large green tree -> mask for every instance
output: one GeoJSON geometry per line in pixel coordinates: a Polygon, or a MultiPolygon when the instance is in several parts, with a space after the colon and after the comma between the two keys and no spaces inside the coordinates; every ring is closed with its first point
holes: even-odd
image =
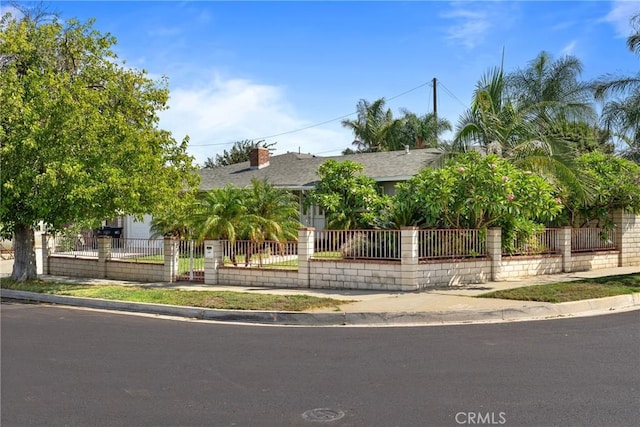
{"type": "Polygon", "coordinates": [[[595,151],[581,155],[577,160],[577,166],[593,185],[595,196],[593,200],[587,203],[576,198],[573,194],[569,193],[563,196],[565,207],[561,221],[562,225],[569,223],[575,227],[583,227],[593,225],[602,226],[612,226],[611,213],[616,210],[621,209],[636,213],[640,213],[640,166],[629,160],[616,156],[595,151]]]}
{"type": "Polygon", "coordinates": [[[350,161],[339,162],[334,160],[327,160],[319,168],[318,172],[320,179],[315,189],[309,192],[304,202],[307,207],[313,204],[318,206],[324,211],[329,227],[333,229],[364,229],[372,227],[376,216],[379,210],[387,205],[385,196],[381,196],[376,181],[362,174],[364,168],[361,164],[350,161]]]}
{"type": "Polygon", "coordinates": [[[12,277],[18,281],[36,277],[34,242],[34,229],[41,220],[49,230],[58,230],[71,223],[99,220],[125,214],[140,216],[170,205],[178,199],[177,195],[197,184],[191,157],[186,154],[187,139],[178,144],[169,132],[159,129],[157,112],[166,108],[168,92],[166,79],[155,81],[147,77],[146,73],[120,64],[112,49],[117,40],[109,34],[102,34],[93,27],[93,20],[83,23],[73,20],[62,22],[55,16],[46,21],[38,21],[28,14],[19,20],[6,13],[0,22],[0,141],[1,190],[0,215],[3,229],[13,234],[15,255],[12,277]]]}

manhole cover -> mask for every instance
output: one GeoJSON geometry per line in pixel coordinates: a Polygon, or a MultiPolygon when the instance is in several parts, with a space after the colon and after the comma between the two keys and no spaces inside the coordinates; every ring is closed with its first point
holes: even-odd
{"type": "Polygon", "coordinates": [[[307,420],[317,422],[329,422],[337,420],[343,418],[345,414],[339,410],[328,408],[319,408],[304,412],[301,416],[307,420]]]}

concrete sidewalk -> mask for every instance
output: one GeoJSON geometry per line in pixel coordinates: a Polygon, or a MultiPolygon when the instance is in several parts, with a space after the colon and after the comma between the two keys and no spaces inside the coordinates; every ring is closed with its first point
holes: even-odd
{"type": "MultiPolygon", "coordinates": [[[[525,279],[432,289],[415,292],[383,292],[348,290],[254,288],[238,286],[211,286],[182,283],[144,283],[143,286],[191,290],[227,290],[240,292],[288,295],[303,294],[346,301],[338,307],[331,307],[303,312],[268,312],[229,310],[219,310],[132,303],[25,293],[3,290],[2,297],[17,298],[102,309],[112,309],[201,319],[255,323],[298,325],[390,325],[413,324],[440,324],[534,320],[573,316],[597,315],[613,311],[640,309],[640,293],[636,294],[558,304],[494,299],[474,298],[480,294],[497,290],[548,283],[561,282],[614,275],[640,273],[640,266],[593,270],[584,272],[537,276],[525,279]]],[[[142,283],[52,276],[42,276],[43,279],[82,283],[133,285],[142,283]]]]}

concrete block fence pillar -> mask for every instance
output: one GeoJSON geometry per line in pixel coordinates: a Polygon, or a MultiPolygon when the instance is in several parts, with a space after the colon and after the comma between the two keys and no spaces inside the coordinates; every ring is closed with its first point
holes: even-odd
{"type": "Polygon", "coordinates": [[[502,280],[502,245],[501,228],[489,228],[487,231],[487,253],[491,260],[491,281],[498,281],[502,280]]]}
{"type": "Polygon", "coordinates": [[[640,265],[640,216],[631,213],[623,210],[616,210],[613,215],[613,219],[616,229],[616,246],[619,252],[619,257],[618,266],[620,267],[640,265]]]}
{"type": "Polygon", "coordinates": [[[54,249],[54,240],[52,235],[48,233],[43,233],[41,236],[42,259],[41,257],[42,265],[42,274],[50,274],[49,261],[49,256],[53,253],[54,249]]]}
{"type": "Polygon", "coordinates": [[[571,250],[572,242],[572,226],[566,226],[558,229],[557,240],[556,245],[562,257],[562,271],[567,273],[572,271],[572,254],[571,250]]]}
{"type": "Polygon", "coordinates": [[[418,241],[419,231],[418,227],[402,227],[400,232],[401,268],[401,290],[406,291],[416,290],[419,289],[419,284],[416,276],[417,274],[419,259],[419,254],[418,241]]]}
{"type": "Polygon", "coordinates": [[[310,261],[314,254],[315,240],[315,228],[311,227],[306,227],[298,229],[298,286],[307,288],[311,286],[310,277],[311,270],[310,261]]]}
{"type": "Polygon", "coordinates": [[[218,285],[218,268],[223,265],[223,251],[222,242],[219,240],[204,240],[204,251],[205,249],[204,258],[204,283],[207,285],[218,285]]]}
{"type": "Polygon", "coordinates": [[[112,243],[112,238],[109,236],[98,236],[98,269],[99,273],[103,278],[107,278],[107,261],[111,259],[112,243]]]}
{"type": "Polygon", "coordinates": [[[166,282],[174,282],[177,274],[178,274],[179,250],[179,240],[171,237],[166,237],[163,242],[164,246],[164,258],[163,281],[166,282]]]}

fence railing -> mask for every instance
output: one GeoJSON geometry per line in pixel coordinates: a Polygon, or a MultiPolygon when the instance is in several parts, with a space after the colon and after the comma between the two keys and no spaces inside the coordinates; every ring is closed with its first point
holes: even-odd
{"type": "Polygon", "coordinates": [[[98,258],[98,238],[91,236],[87,236],[79,233],[71,235],[64,234],[48,237],[54,241],[51,244],[52,252],[59,256],[64,256],[90,258],[98,258]]]}
{"type": "Polygon", "coordinates": [[[572,252],[586,252],[600,250],[616,250],[616,238],[615,229],[610,229],[606,230],[601,228],[573,228],[571,236],[571,248],[572,252]]]}
{"type": "Polygon", "coordinates": [[[547,228],[542,231],[533,235],[526,237],[517,236],[511,243],[511,245],[506,245],[510,250],[502,252],[505,255],[529,255],[552,254],[560,252],[558,240],[560,229],[554,228],[547,228]]]}
{"type": "Polygon", "coordinates": [[[379,260],[401,260],[400,241],[400,230],[322,230],[315,232],[314,241],[314,258],[358,259],[379,260]]]}
{"type": "Polygon", "coordinates": [[[419,231],[419,259],[423,260],[436,259],[456,259],[487,256],[486,245],[486,231],[474,229],[427,229],[419,231]]]}
{"type": "Polygon", "coordinates": [[[164,239],[122,238],[111,238],[111,259],[125,261],[157,263],[164,263],[164,239]]]}
{"type": "Polygon", "coordinates": [[[272,241],[259,242],[243,240],[238,240],[233,243],[227,240],[222,241],[223,259],[224,266],[245,267],[279,269],[296,269],[298,265],[298,243],[295,241],[282,242],[272,241]]]}

